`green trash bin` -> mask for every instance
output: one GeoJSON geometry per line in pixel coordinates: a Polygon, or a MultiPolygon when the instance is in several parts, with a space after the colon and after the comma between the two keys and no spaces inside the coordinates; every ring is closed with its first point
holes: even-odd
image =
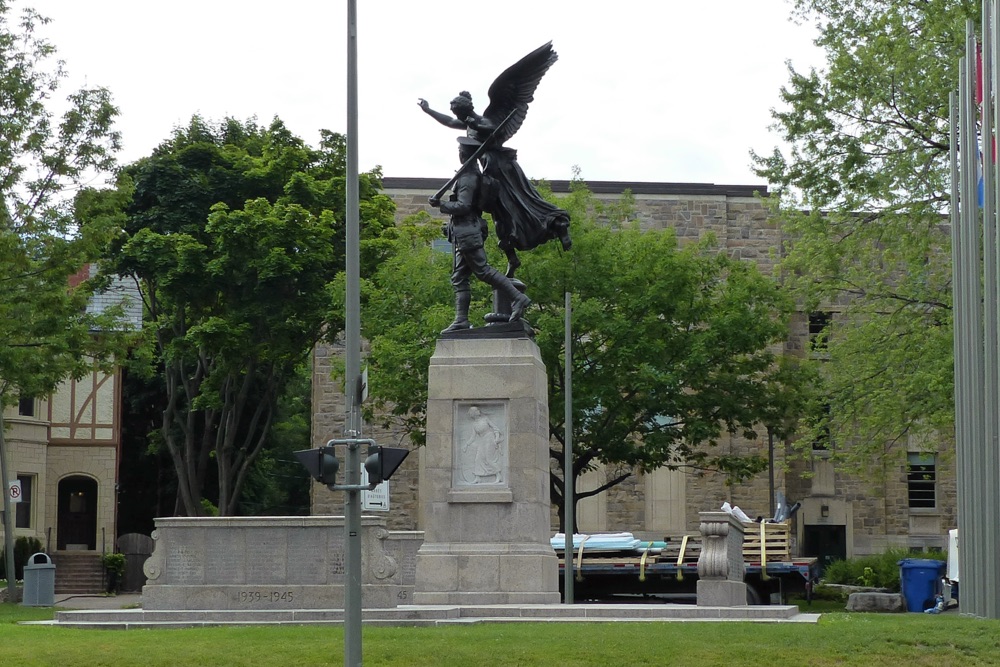
{"type": "Polygon", "coordinates": [[[22,602],[23,606],[54,606],[55,565],[46,553],[37,553],[29,557],[24,567],[24,576],[22,602]]]}

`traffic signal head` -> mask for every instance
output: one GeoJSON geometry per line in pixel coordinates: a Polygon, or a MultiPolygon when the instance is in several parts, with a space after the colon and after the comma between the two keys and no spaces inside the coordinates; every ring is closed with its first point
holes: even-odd
{"type": "Polygon", "coordinates": [[[333,485],[336,481],[336,476],[339,469],[340,463],[335,454],[334,447],[329,446],[295,451],[295,456],[315,480],[326,485],[333,485]]]}
{"type": "Polygon", "coordinates": [[[377,484],[389,479],[410,452],[406,449],[381,446],[370,446],[368,450],[368,456],[363,465],[368,475],[369,484],[377,484]]]}

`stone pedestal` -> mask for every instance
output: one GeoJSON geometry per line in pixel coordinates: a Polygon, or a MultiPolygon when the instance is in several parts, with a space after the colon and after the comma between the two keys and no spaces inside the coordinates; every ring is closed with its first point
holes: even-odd
{"type": "Polygon", "coordinates": [[[743,557],[744,528],[742,523],[727,512],[700,512],[700,531],[702,535],[702,547],[698,562],[697,606],[718,606],[727,607],[747,605],[747,590],[744,582],[745,568],[743,557]]]}
{"type": "Polygon", "coordinates": [[[420,525],[426,537],[416,556],[415,604],[558,604],[558,561],[550,543],[550,520],[547,379],[537,346],[528,338],[472,338],[440,339],[430,363],[427,411],[427,441],[419,459],[420,525]]]}

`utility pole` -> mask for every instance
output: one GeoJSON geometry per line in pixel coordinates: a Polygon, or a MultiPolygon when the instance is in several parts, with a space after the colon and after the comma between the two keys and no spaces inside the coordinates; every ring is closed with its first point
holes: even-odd
{"type": "MultiPolygon", "coordinates": [[[[16,591],[14,553],[14,529],[15,523],[12,511],[12,504],[10,498],[8,472],[6,446],[4,435],[5,424],[1,413],[0,415],[0,475],[3,481],[3,506],[4,549],[6,568],[8,602],[16,602],[16,591]]],[[[3,409],[3,405],[0,401],[0,414],[3,409]]]]}
{"type": "MultiPolygon", "coordinates": [[[[345,437],[356,440],[361,437],[360,395],[360,287],[359,230],[360,226],[358,170],[357,0],[348,0],[347,39],[347,125],[346,178],[346,282],[345,325],[345,437]]],[[[347,489],[345,505],[345,644],[344,649],[345,667],[358,667],[362,666],[361,597],[361,506],[360,489],[347,489]]],[[[357,487],[360,482],[360,443],[354,442],[347,446],[345,478],[347,487],[357,487]]]]}
{"type": "Polygon", "coordinates": [[[572,430],[573,426],[572,415],[572,360],[571,293],[567,291],[565,295],[565,336],[564,347],[565,367],[564,371],[565,381],[564,402],[565,406],[564,429],[564,490],[563,494],[564,506],[564,532],[565,536],[564,555],[564,576],[563,581],[564,593],[563,604],[574,604],[574,589],[572,565],[574,526],[575,522],[575,479],[573,473],[572,430]]]}

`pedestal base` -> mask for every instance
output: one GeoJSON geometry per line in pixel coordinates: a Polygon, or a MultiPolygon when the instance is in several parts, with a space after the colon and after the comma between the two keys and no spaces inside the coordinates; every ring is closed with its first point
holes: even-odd
{"type": "Polygon", "coordinates": [[[417,553],[418,590],[414,594],[414,603],[426,605],[445,604],[475,605],[496,604],[557,604],[560,599],[558,591],[558,561],[552,549],[541,548],[537,545],[519,545],[502,543],[484,544],[425,544],[417,553]]]}
{"type": "Polygon", "coordinates": [[[697,585],[697,606],[728,607],[747,605],[747,588],[746,583],[726,580],[698,580],[697,585]]]}

